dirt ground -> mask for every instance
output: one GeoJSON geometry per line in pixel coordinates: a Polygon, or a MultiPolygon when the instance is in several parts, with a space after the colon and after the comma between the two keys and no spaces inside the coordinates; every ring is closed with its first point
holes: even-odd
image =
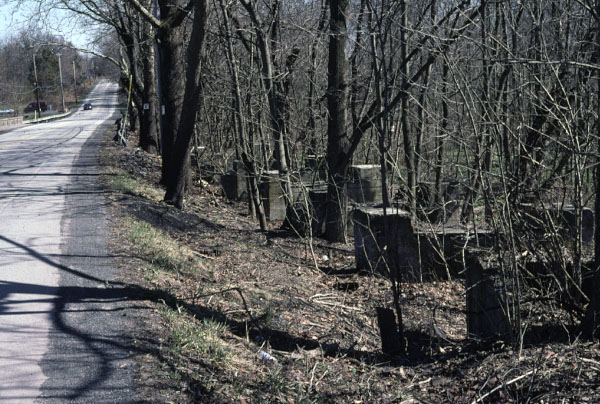
{"type": "Polygon", "coordinates": [[[112,212],[112,251],[119,258],[125,281],[140,286],[141,296],[138,324],[131,332],[138,348],[140,400],[155,403],[524,403],[600,403],[600,348],[598,343],[580,341],[575,328],[540,325],[530,330],[522,344],[497,343],[481,345],[466,340],[464,280],[402,283],[401,303],[406,351],[396,356],[383,355],[375,311],[377,307],[393,307],[390,283],[380,276],[354,270],[354,244],[331,244],[319,239],[307,240],[280,229],[281,223],[271,223],[269,232],[259,232],[257,223],[248,216],[246,204],[228,202],[217,184],[208,184],[197,175],[183,212],[160,202],[160,159],[131,146],[126,148],[113,144],[108,135],[101,155],[107,184],[118,168],[152,192],[127,192],[109,187],[107,193],[112,212]],[[195,261],[184,271],[160,271],[128,236],[125,223],[132,221],[147,223],[193,253],[195,261]],[[258,359],[261,351],[275,360],[258,359]]]}

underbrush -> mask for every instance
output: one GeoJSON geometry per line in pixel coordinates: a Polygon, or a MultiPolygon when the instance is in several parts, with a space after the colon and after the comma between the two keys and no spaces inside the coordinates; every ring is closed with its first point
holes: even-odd
{"type": "Polygon", "coordinates": [[[272,224],[268,232],[260,232],[241,204],[228,203],[217,188],[195,178],[183,212],[161,203],[162,189],[157,185],[160,159],[146,155],[133,148],[120,148],[107,143],[103,156],[115,219],[113,251],[124,257],[122,264],[126,279],[148,291],[151,314],[144,316],[140,339],[140,394],[146,402],[251,403],[510,403],[597,402],[600,397],[600,351],[596,344],[585,344],[578,341],[545,341],[513,351],[509,345],[480,346],[466,341],[464,282],[460,280],[402,284],[401,298],[407,350],[396,357],[382,354],[375,308],[391,306],[393,299],[388,281],[380,276],[353,270],[353,245],[330,244],[314,239],[312,245],[272,224]]]}

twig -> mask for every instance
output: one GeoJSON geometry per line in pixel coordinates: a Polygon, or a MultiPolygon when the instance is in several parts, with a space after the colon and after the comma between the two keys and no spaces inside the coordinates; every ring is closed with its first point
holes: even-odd
{"type": "Polygon", "coordinates": [[[316,368],[319,363],[320,362],[315,362],[315,363],[311,371],[311,375],[310,382],[308,390],[308,392],[311,392],[313,388],[313,384],[315,375],[316,368]]]}
{"type": "Polygon", "coordinates": [[[194,252],[194,254],[201,258],[212,260],[214,260],[217,258],[215,257],[209,256],[198,252],[194,252]]]}
{"type": "Polygon", "coordinates": [[[199,295],[194,296],[193,299],[194,300],[206,297],[210,297],[211,298],[215,295],[223,294],[227,292],[234,291],[239,294],[242,301],[244,307],[244,311],[248,314],[252,323],[258,330],[263,330],[258,324],[248,307],[248,306],[241,289],[238,287],[232,287],[226,289],[215,292],[199,295]]]}
{"type": "Polygon", "coordinates": [[[600,366],[600,362],[596,361],[592,359],[585,358],[581,358],[582,361],[593,364],[598,365],[600,366]]]}
{"type": "Polygon", "coordinates": [[[534,373],[534,370],[532,370],[528,372],[504,383],[503,383],[489,391],[489,392],[485,394],[478,399],[472,402],[471,404],[476,404],[481,402],[487,397],[500,389],[512,384],[534,373]]]}
{"type": "Polygon", "coordinates": [[[315,294],[308,299],[312,301],[317,298],[322,298],[322,299],[326,298],[331,299],[331,298],[335,299],[339,297],[335,294],[329,293],[325,293],[327,294],[315,294]]]}
{"type": "Polygon", "coordinates": [[[323,329],[329,329],[331,328],[324,325],[315,323],[309,321],[305,321],[304,324],[307,325],[323,329]]]}
{"type": "Polygon", "coordinates": [[[416,383],[414,383],[405,387],[404,390],[407,390],[413,387],[417,386],[421,386],[421,385],[429,383],[432,379],[431,377],[429,378],[424,380],[416,383]]]}
{"type": "Polygon", "coordinates": [[[312,302],[319,304],[336,308],[340,308],[358,312],[364,312],[364,309],[356,307],[347,306],[340,303],[334,302],[329,302],[317,300],[316,299],[312,302]]]}
{"type": "Polygon", "coordinates": [[[453,341],[446,335],[444,331],[440,329],[437,325],[435,315],[436,311],[439,306],[440,305],[436,305],[433,310],[432,317],[432,331],[437,337],[450,344],[455,346],[459,346],[457,342],[453,341]]]}
{"type": "Polygon", "coordinates": [[[584,362],[588,363],[592,365],[591,368],[595,370],[600,371],[600,362],[591,359],[585,358],[581,358],[583,362],[584,362]],[[597,366],[592,366],[595,365],[597,366]]]}

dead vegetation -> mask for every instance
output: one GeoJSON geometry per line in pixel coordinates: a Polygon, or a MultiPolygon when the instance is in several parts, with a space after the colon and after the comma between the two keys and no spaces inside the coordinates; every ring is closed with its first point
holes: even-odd
{"type": "MultiPolygon", "coordinates": [[[[102,154],[113,217],[112,249],[120,256],[125,280],[144,289],[150,310],[140,310],[139,327],[132,331],[139,348],[139,393],[145,402],[266,403],[523,403],[600,402],[600,350],[597,344],[579,342],[574,330],[537,328],[519,349],[498,343],[488,347],[466,342],[464,281],[460,280],[402,284],[401,300],[407,348],[405,353],[393,357],[382,354],[374,308],[391,305],[392,297],[388,281],[375,274],[355,271],[353,246],[313,240],[312,248],[303,240],[271,223],[270,230],[261,233],[246,212],[246,206],[225,201],[219,188],[196,178],[184,212],[161,203],[162,191],[158,188],[159,160],[135,148],[117,147],[107,140],[102,154]],[[261,351],[270,354],[277,362],[258,359],[261,351]]],[[[532,325],[536,314],[532,308],[532,325]]]]}

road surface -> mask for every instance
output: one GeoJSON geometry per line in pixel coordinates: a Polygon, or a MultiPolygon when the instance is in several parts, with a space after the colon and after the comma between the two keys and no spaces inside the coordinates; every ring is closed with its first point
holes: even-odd
{"type": "Polygon", "coordinates": [[[128,289],[115,282],[116,273],[106,247],[107,231],[107,215],[104,197],[97,185],[97,167],[95,155],[102,134],[114,120],[117,103],[117,86],[104,80],[97,85],[88,98],[95,108],[90,111],[79,110],[67,118],[47,123],[25,126],[9,132],[0,133],[0,403],[119,403],[134,402],[132,384],[134,370],[130,358],[132,350],[123,330],[128,320],[128,289]]]}

